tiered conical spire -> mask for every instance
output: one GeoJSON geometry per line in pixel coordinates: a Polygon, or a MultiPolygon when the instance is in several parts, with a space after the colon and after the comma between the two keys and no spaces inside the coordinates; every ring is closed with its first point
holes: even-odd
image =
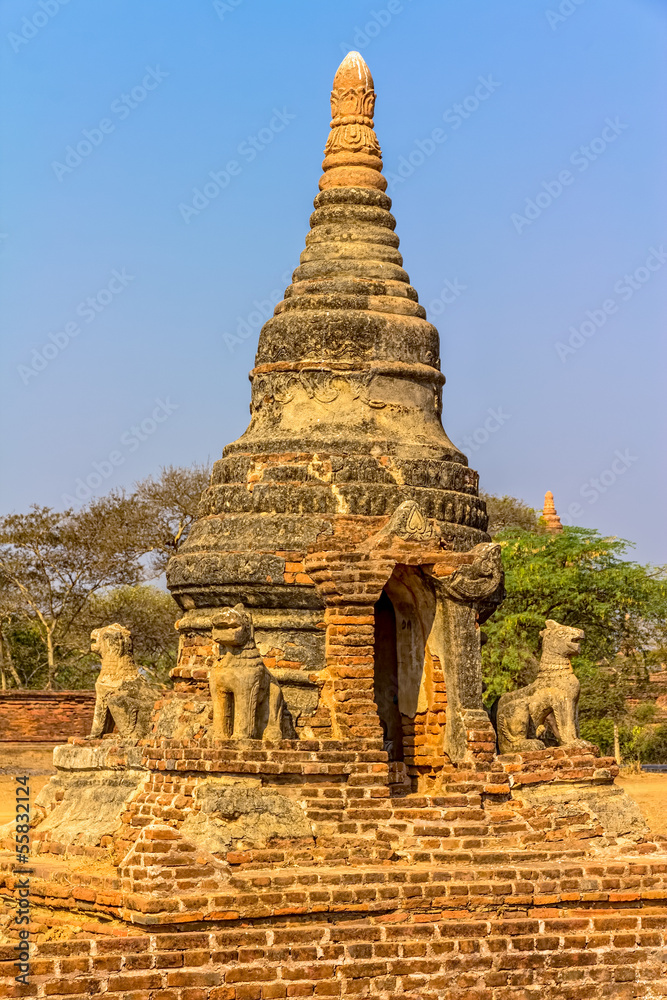
{"type": "Polygon", "coordinates": [[[256,593],[256,606],[276,607],[315,600],[311,588],[285,587],[272,561],[258,553],[297,552],[325,530],[323,519],[340,515],[373,518],[391,515],[404,500],[417,501],[424,516],[438,520],[444,544],[463,551],[486,538],[486,509],[477,494],[477,475],[444,432],[440,417],[443,376],[440,370],[438,331],[429,322],[404,269],[373,123],[375,96],[371,74],[361,56],[353,51],[344,59],[335,76],[331,98],[332,118],[321,178],[303,254],[283,298],[261,331],[252,382],[251,422],[243,436],[226,447],[202,501],[203,516],[169,567],[170,588],[183,607],[232,604],[256,593]]]}
{"type": "Polygon", "coordinates": [[[253,373],[252,423],[244,436],[227,450],[226,455],[259,443],[270,450],[303,449],[307,438],[318,450],[324,446],[367,454],[372,446],[397,457],[452,461],[465,465],[465,460],[445,434],[440,421],[442,375],[439,369],[439,333],[429,322],[405,271],[383,175],[380,147],[372,125],[375,97],[372,76],[361,56],[353,51],[344,59],[335,76],[331,98],[332,118],[320,185],[306,245],[285,296],[263,328],[253,373]]]}
{"type": "Polygon", "coordinates": [[[545,523],[547,533],[556,534],[563,531],[563,527],[560,518],[555,508],[553,494],[550,490],[545,493],[543,512],[542,510],[542,518],[545,523]]]}

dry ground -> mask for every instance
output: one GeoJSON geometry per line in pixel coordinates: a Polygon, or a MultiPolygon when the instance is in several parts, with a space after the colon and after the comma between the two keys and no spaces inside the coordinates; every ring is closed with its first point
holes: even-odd
{"type": "Polygon", "coordinates": [[[12,820],[15,816],[16,788],[15,776],[27,775],[29,779],[30,797],[31,803],[55,769],[53,768],[52,759],[53,748],[58,743],[10,743],[0,742],[0,826],[12,820]]]}
{"type": "Polygon", "coordinates": [[[626,775],[618,778],[617,782],[638,804],[652,832],[667,837],[667,773],[641,773],[626,775]]]}
{"type": "MultiPolygon", "coordinates": [[[[15,812],[15,775],[29,775],[32,801],[54,771],[52,760],[53,747],[59,744],[36,743],[28,744],[0,743],[0,825],[13,820],[15,812]]],[[[642,773],[625,775],[616,780],[638,804],[652,832],[667,837],[667,773],[642,773]]]]}

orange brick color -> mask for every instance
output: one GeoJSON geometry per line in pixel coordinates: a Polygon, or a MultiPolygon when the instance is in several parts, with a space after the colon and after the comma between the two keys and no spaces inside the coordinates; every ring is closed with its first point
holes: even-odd
{"type": "MultiPolygon", "coordinates": [[[[444,996],[458,1000],[590,1000],[653,1000],[666,995],[667,859],[663,844],[614,842],[584,804],[565,818],[547,806],[530,806],[513,796],[513,787],[579,782],[608,786],[617,771],[614,762],[587,751],[548,750],[498,757],[487,765],[446,768],[439,789],[430,794],[390,794],[386,758],[377,740],[284,741],[250,748],[230,741],[200,744],[169,741],[142,749],[148,779],[123,817],[123,834],[97,847],[64,847],[46,838],[35,844],[30,874],[31,932],[35,943],[28,988],[12,982],[16,929],[7,921],[10,945],[3,950],[4,996],[132,998],[136,1000],[239,1000],[299,997],[371,997],[380,1000],[436,1000],[444,996]],[[262,850],[230,850],[215,858],[190,844],[177,830],[191,809],[194,779],[199,775],[260,776],[264,785],[301,802],[316,836],[275,842],[262,850]]],[[[9,851],[1,857],[0,889],[9,918],[24,875],[9,851]]],[[[121,767],[123,750],[106,742],[121,767]]]]}
{"type": "MultiPolygon", "coordinates": [[[[664,969],[665,911],[650,906],[640,909],[630,903],[620,907],[603,904],[596,906],[528,905],[518,912],[478,912],[434,907],[418,912],[411,908],[390,908],[362,919],[352,911],[334,918],[304,918],[287,914],[275,920],[250,923],[234,918],[215,928],[133,932],[127,936],[89,935],[78,940],[44,942],[34,963],[36,985],[27,988],[8,984],[2,997],[37,996],[58,998],[104,997],[113,1000],[265,1000],[310,997],[372,998],[376,1000],[505,1000],[588,1000],[599,997],[614,1000],[654,1000],[665,995],[664,969]]],[[[362,887],[353,883],[334,892],[352,898],[363,896],[362,887]]],[[[0,948],[0,958],[9,972],[14,956],[12,947],[0,948]]],[[[405,884],[419,893],[423,871],[416,870],[405,884]]]]}
{"type": "Polygon", "coordinates": [[[90,732],[95,704],[95,692],[82,690],[70,691],[59,691],[15,690],[0,692],[0,741],[21,742],[65,742],[70,735],[84,736],[90,732]]]}

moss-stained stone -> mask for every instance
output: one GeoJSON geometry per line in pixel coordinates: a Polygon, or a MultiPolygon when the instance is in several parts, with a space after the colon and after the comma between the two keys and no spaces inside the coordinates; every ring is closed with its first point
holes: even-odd
{"type": "Polygon", "coordinates": [[[197,784],[194,791],[194,810],[187,818],[181,828],[181,833],[195,844],[214,853],[227,851],[233,846],[239,849],[257,846],[267,846],[274,840],[313,839],[312,827],[299,803],[275,791],[263,788],[258,781],[230,781],[223,779],[211,779],[197,784]]]}

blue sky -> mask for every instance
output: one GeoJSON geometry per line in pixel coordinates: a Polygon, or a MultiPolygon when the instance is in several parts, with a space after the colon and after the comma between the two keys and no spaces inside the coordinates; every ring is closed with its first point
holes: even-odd
{"type": "Polygon", "coordinates": [[[329,124],[329,93],[334,71],[349,47],[361,51],[371,68],[378,97],[375,118],[406,268],[441,337],[445,386],[444,425],[490,492],[513,494],[538,507],[549,488],[565,521],[633,540],[641,561],[667,562],[664,505],[664,335],[667,235],[664,189],[665,4],[653,0],[376,0],[289,0],[113,0],[2,0],[0,39],[4,52],[1,256],[3,265],[2,509],[23,510],[34,502],[60,507],[88,481],[97,495],[168,465],[213,460],[248,424],[249,382],[259,327],[284,287],[304,245],[329,124]]]}

